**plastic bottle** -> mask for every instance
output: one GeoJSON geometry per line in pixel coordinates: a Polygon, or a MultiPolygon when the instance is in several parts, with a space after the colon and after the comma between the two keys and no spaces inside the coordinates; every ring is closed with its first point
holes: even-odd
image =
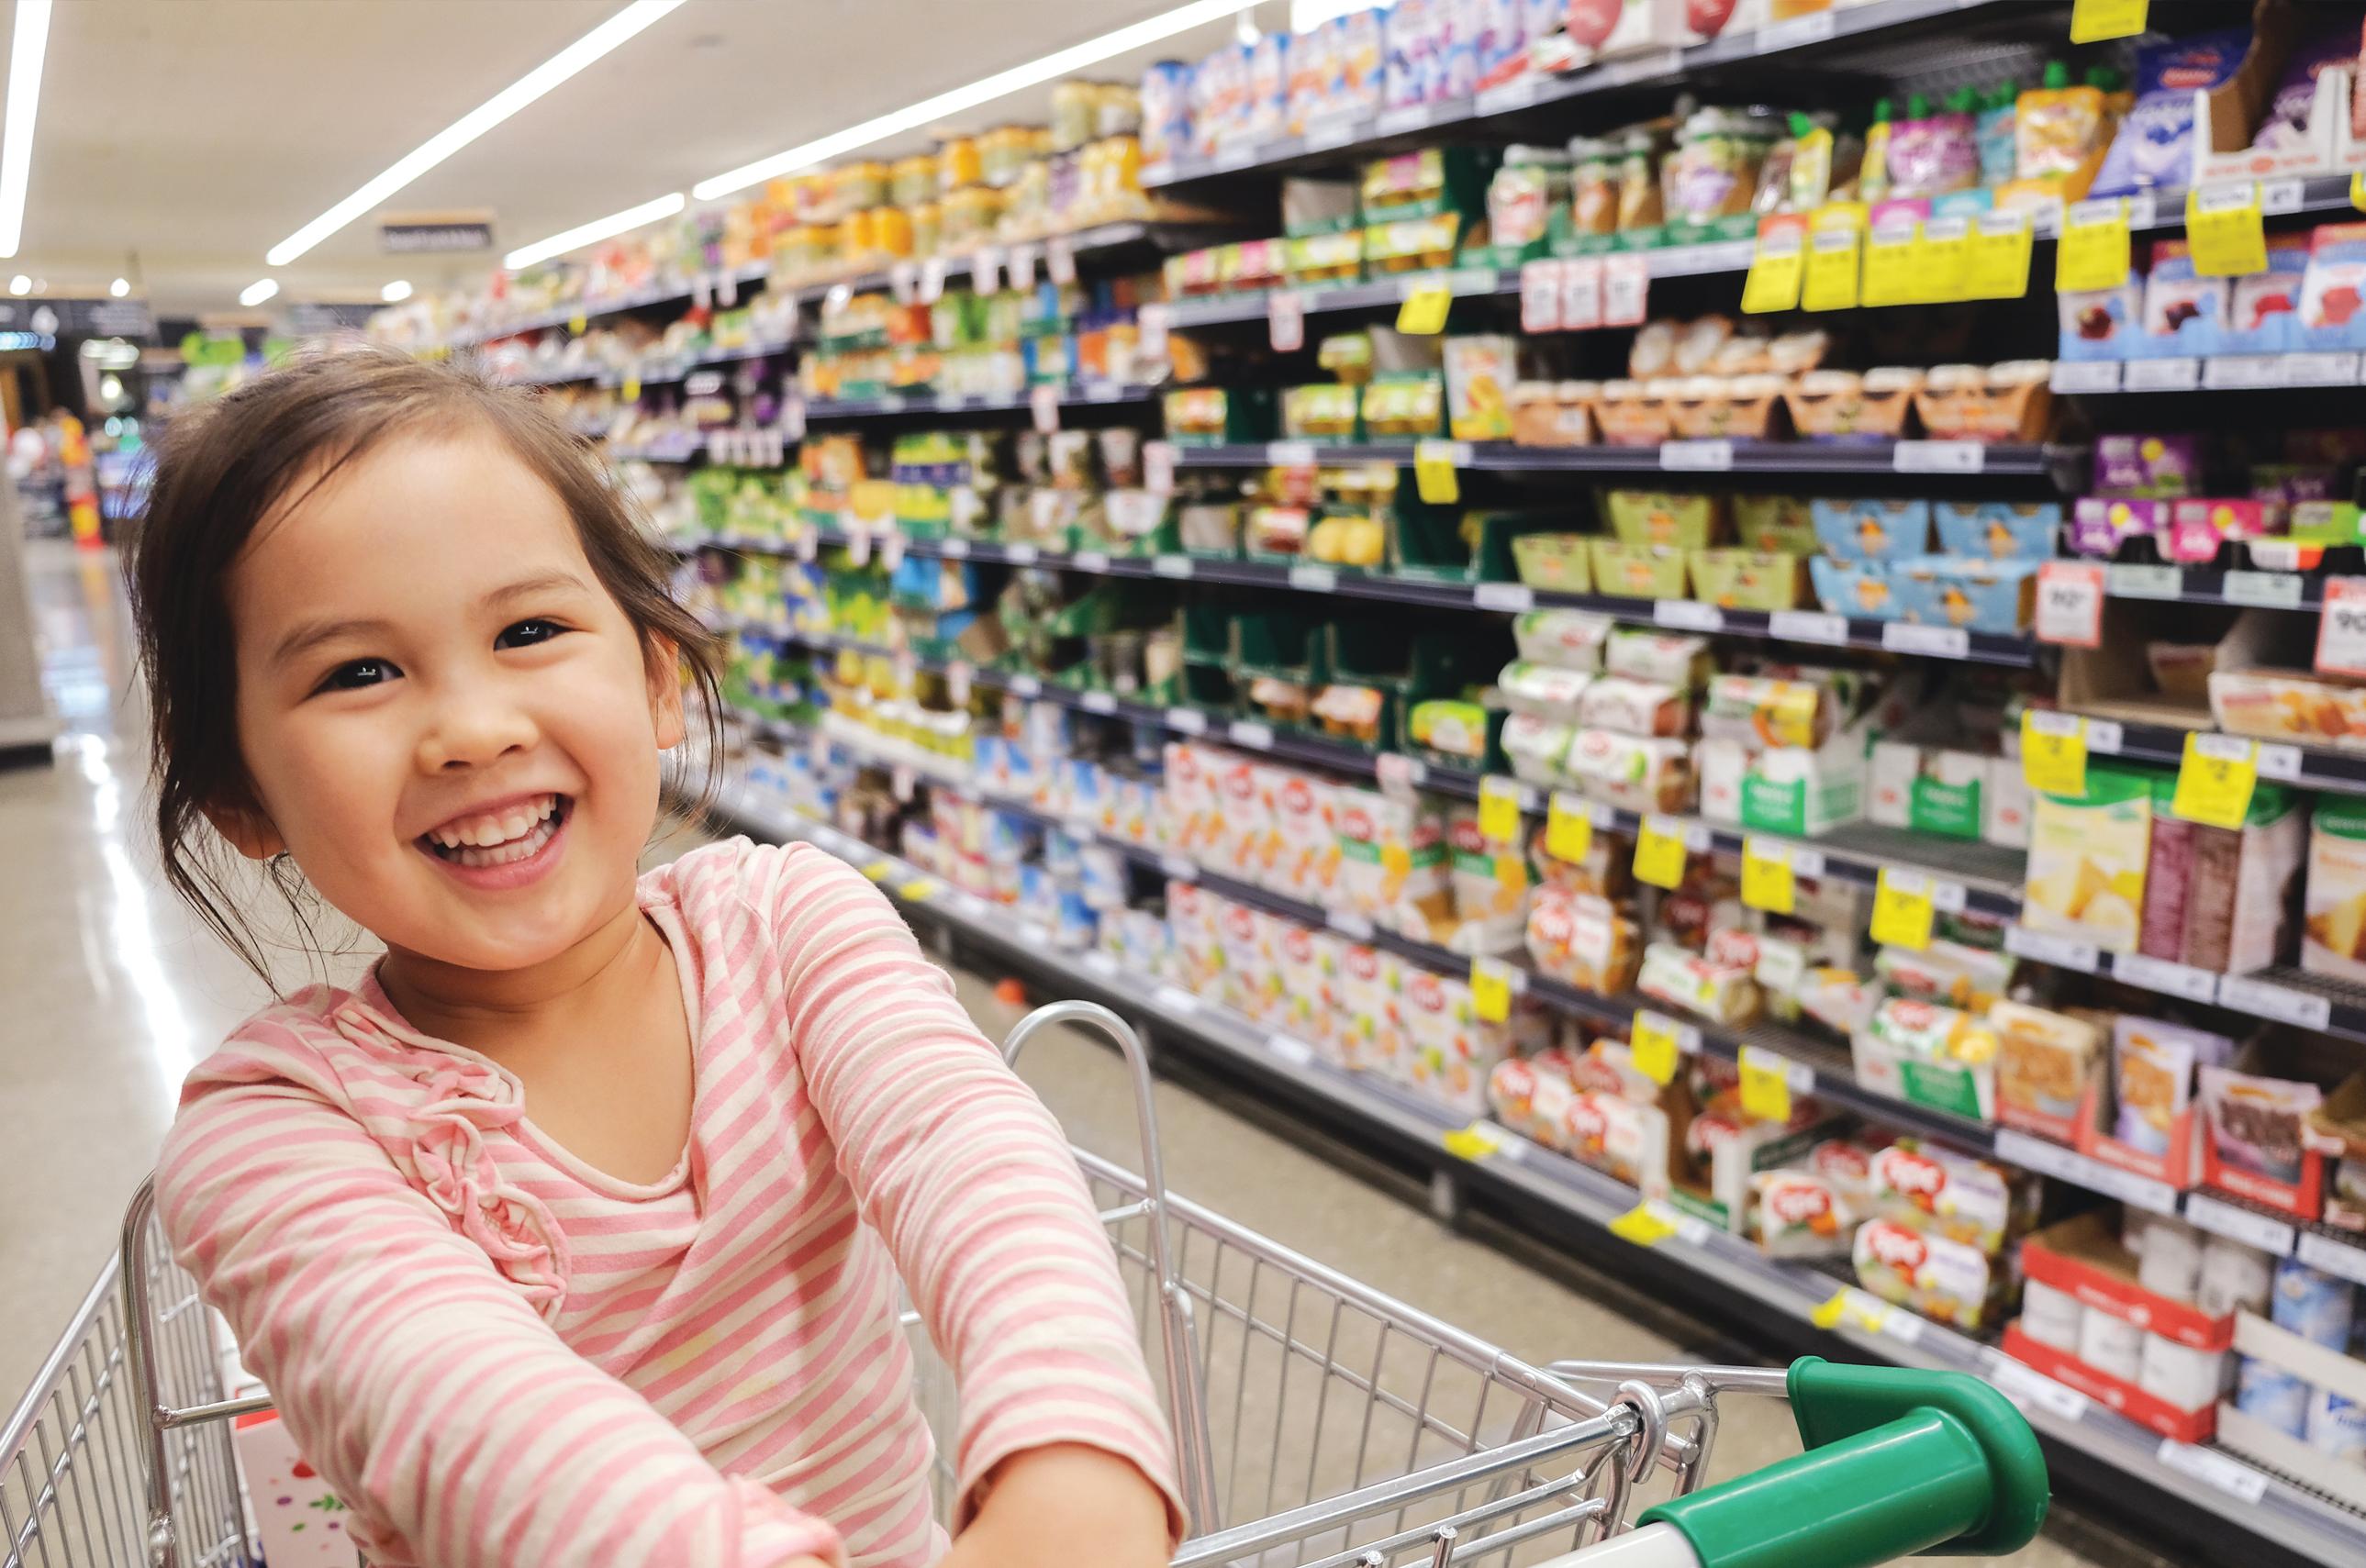
{"type": "Polygon", "coordinates": [[[2015,121],[2019,88],[2009,80],[1997,83],[1983,98],[1977,114],[1977,135],[1982,185],[1992,188],[2010,182],[2014,176],[2016,161],[2015,121]]]}
{"type": "Polygon", "coordinates": [[[1831,132],[1817,126],[1807,114],[1794,110],[1788,117],[1788,127],[1793,144],[1788,180],[1788,211],[1810,212],[1823,205],[1831,193],[1833,159],[1833,139],[1831,132]]]}
{"type": "Polygon", "coordinates": [[[1887,167],[1892,109],[1891,100],[1884,96],[1875,102],[1865,136],[1860,185],[1862,196],[1869,204],[1886,200],[1891,189],[1887,167]]]}
{"type": "Polygon", "coordinates": [[[2104,88],[2093,84],[2072,87],[2067,64],[2057,60],[2047,64],[2041,87],[2022,94],[2016,106],[2016,172],[2021,179],[2059,178],[2074,173],[2101,142],[2106,127],[2104,88]]]}

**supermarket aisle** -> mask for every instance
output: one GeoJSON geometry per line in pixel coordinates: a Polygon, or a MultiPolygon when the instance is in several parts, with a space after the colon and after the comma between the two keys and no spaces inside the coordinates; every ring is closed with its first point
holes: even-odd
{"type": "MultiPolygon", "coordinates": [[[[36,557],[34,591],[54,695],[73,726],[59,767],[0,776],[0,910],[10,938],[0,950],[0,991],[20,1004],[0,1012],[0,1092],[15,1123],[6,1217],[0,1225],[0,1406],[13,1402],[110,1249],[122,1202],[146,1168],[169,1114],[172,1089],[191,1061],[264,992],[158,884],[139,793],[142,769],[120,591],[110,562],[57,549],[36,557]]],[[[1711,1339],[1605,1278],[1564,1283],[1436,1225],[1416,1205],[1351,1173],[1352,1154],[1316,1138],[1288,1137],[1168,1083],[1157,1092],[1171,1182],[1179,1193],[1527,1358],[1698,1359],[1722,1354],[1711,1339]]],[[[1131,1163],[1134,1122],[1122,1072],[1107,1050],[1072,1035],[1044,1040],[1027,1062],[1027,1072],[1081,1145],[1131,1163]]],[[[1734,1402],[1720,1438],[1720,1473],[1755,1466],[1796,1450],[1797,1440],[1780,1405],[1734,1402]]],[[[2112,1549],[2075,1550],[2057,1533],[2009,1560],[2022,1568],[2146,1562],[2112,1549]]],[[[978,975],[961,976],[963,997],[988,1034],[998,1036],[1020,1015],[978,975]]],[[[655,860],[689,847],[681,840],[657,847],[655,860]]]]}

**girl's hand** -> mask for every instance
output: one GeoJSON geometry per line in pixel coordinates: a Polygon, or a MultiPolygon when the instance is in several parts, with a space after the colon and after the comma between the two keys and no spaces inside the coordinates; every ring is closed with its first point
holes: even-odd
{"type": "Polygon", "coordinates": [[[1162,1495],[1132,1462],[1102,1450],[1081,1444],[1056,1444],[1015,1454],[995,1469],[983,1504],[938,1568],[1065,1568],[1081,1562],[1101,1568],[1165,1568],[1170,1558],[1167,1509],[1162,1495]]]}

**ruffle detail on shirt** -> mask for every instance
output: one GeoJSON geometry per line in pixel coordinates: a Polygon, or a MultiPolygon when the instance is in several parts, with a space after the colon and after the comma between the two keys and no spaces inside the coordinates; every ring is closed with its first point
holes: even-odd
{"type": "Polygon", "coordinates": [[[565,1301],[569,1260],[563,1231],[542,1201],[504,1179],[483,1135],[516,1124],[524,1114],[514,1081],[489,1064],[460,1056],[381,1014],[358,998],[347,998],[330,1015],[340,1035],[412,1082],[420,1098],[399,1130],[374,1126],[376,1136],[411,1183],[447,1215],[455,1230],[478,1246],[545,1321],[555,1322],[565,1301]]]}

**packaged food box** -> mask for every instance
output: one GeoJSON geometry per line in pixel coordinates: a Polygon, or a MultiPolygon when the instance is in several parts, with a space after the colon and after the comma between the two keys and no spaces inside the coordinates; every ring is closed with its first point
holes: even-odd
{"type": "Polygon", "coordinates": [[[2101,290],[2057,294],[2057,360],[2075,363],[2117,362],[2130,357],[2143,315],[2143,282],[2134,275],[2124,286],[2101,290]]]}
{"type": "Polygon", "coordinates": [[[1576,720],[1582,727],[1643,736],[1680,736],[1691,731],[1692,705],[1688,691],[1670,683],[1607,674],[1594,680],[1576,699],[1576,720]]]}
{"type": "Polygon", "coordinates": [[[2150,266],[2146,273],[2141,328],[2130,350],[2130,358],[2203,355],[2214,353],[2226,332],[2232,283],[2226,277],[2197,274],[2187,242],[2182,240],[2155,241],[2150,266]]]}
{"type": "Polygon", "coordinates": [[[1458,441],[1509,441],[1512,436],[1511,390],[1517,380],[1517,341],[1510,336],[1485,335],[1447,338],[1443,346],[1450,434],[1458,441]]]}
{"type": "Polygon", "coordinates": [[[1507,1025],[1491,1025],[1478,1019],[1467,981],[1436,974],[1425,969],[1408,968],[1402,978],[1399,1005],[1408,1050],[1406,1081],[1415,1090],[1459,1114],[1479,1115],[1486,1110],[1486,1082],[1494,1064],[1509,1054],[1510,1032],[1507,1025]]]}
{"type": "Polygon", "coordinates": [[[2123,1014],[2114,1020],[2112,1047],[2114,1115],[2108,1132],[2113,1141],[2145,1157],[2165,1161],[2188,1155],[2191,1145],[2190,1114],[2199,1068],[2225,1063],[2235,1054],[2235,1042],[2225,1036],[2162,1021],[2123,1014]]]}
{"type": "Polygon", "coordinates": [[[2033,1177],[2013,1178],[1995,1163],[1946,1150],[1920,1139],[1907,1137],[1870,1156],[1868,1180],[1871,1209],[1880,1217],[1970,1247],[1993,1259],[2030,1228],[2037,1214],[2038,1187],[2033,1177]]]}
{"type": "Polygon", "coordinates": [[[1852,1247],[1853,1264],[1860,1285],[1872,1294],[1939,1323],[1975,1332],[1992,1319],[1999,1271],[1980,1250],[1885,1219],[1872,1219],[1858,1226],[1852,1247]]]}
{"type": "Polygon", "coordinates": [[[2366,299],[2366,224],[2321,224],[2313,233],[2311,252],[2303,283],[2294,333],[2296,347],[2321,352],[2366,347],[2366,313],[2360,307],[2366,299]]]}
{"type": "Polygon", "coordinates": [[[2037,795],[2033,804],[2029,856],[2022,924],[2033,930],[2077,938],[2114,953],[2137,951],[2152,817],[2151,782],[2143,775],[2090,766],[2084,796],[2037,795]]]}
{"type": "Polygon", "coordinates": [[[1286,388],[1282,399],[1282,426],[1284,434],[1290,438],[1338,442],[1356,441],[1358,433],[1358,388],[1342,384],[1316,384],[1286,388]]]}
{"type": "Polygon", "coordinates": [[[1561,1142],[1560,1112],[1576,1090],[1571,1075],[1569,1053],[1557,1046],[1527,1058],[1510,1058],[1495,1065],[1489,1076],[1488,1099],[1495,1118],[1506,1126],[1548,1147],[1560,1148],[1561,1142]]]}
{"type": "Polygon", "coordinates": [[[2237,671],[2213,671],[2208,678],[2210,705],[2215,725],[2226,733],[2270,739],[2355,748],[2366,745],[2366,685],[2307,671],[2260,668],[2237,671]]]}
{"type": "Polygon", "coordinates": [[[1629,545],[1605,536],[1591,539],[1592,568],[1595,591],[1608,596],[1656,599],[1687,598],[1686,554],[1682,549],[1672,546],[1629,545]]]}
{"type": "Polygon", "coordinates": [[[2002,635],[2015,635],[2028,624],[2034,607],[2037,562],[2023,560],[1995,561],[1940,555],[1927,555],[1890,565],[1890,584],[1899,601],[1900,618],[1909,622],[2002,635]]]}
{"type": "Polygon", "coordinates": [[[1497,678],[1496,687],[1506,707],[1515,713],[1527,713],[1571,722],[1582,712],[1582,700],[1597,678],[1584,672],[1520,660],[1505,666],[1497,678]]]}
{"type": "Polygon", "coordinates": [[[1658,1105],[1638,1103],[1609,1092],[1581,1089],[1572,1094],[1560,1110],[1560,1146],[1573,1158],[1639,1189],[1646,1199],[1663,1198],[1668,1191],[1670,1118],[1658,1105]]]}
{"type": "Polygon", "coordinates": [[[1931,504],[1928,500],[1871,498],[1845,499],[1818,498],[1811,503],[1814,529],[1826,554],[1839,561],[1856,562],[1903,560],[1925,554],[1929,549],[1931,504]]]}
{"type": "Polygon", "coordinates": [[[1655,942],[1647,946],[1635,984],[1639,993],[1718,1023],[1734,1024],[1754,1017],[1760,1008],[1760,997],[1749,967],[1718,963],[1672,943],[1655,942]]]}
{"type": "Polygon", "coordinates": [[[2001,1124],[2070,1146],[2076,1142],[2082,1112],[2101,1088],[2105,1064],[2101,1031],[2091,1020],[2002,999],[1990,1005],[1986,1020],[1998,1037],[1997,1114],[2001,1124]]]}
{"type": "Polygon", "coordinates": [[[1915,398],[1915,409],[1926,431],[1933,439],[1971,441],[1984,443],[2033,442],[2043,440],[2052,415],[2051,361],[2018,361],[1988,366],[1945,365],[1932,367],[1915,398]]]}
{"type": "Polygon", "coordinates": [[[1612,633],[1605,647],[1604,666],[1608,673],[1635,679],[1664,682],[1688,691],[1700,689],[1714,669],[1713,655],[1707,638],[1688,633],[1666,633],[1634,628],[1618,628],[1612,633]]]}
{"type": "Polygon", "coordinates": [[[1817,554],[1819,548],[1811,504],[1803,497],[1771,494],[1738,494],[1729,498],[1736,542],[1741,548],[1757,552],[1808,555],[1817,554]]]}
{"type": "Polygon", "coordinates": [[[1565,720],[1516,711],[1506,718],[1499,741],[1514,775],[1527,782],[1557,786],[1572,779],[1566,761],[1575,737],[1575,725],[1565,720]]]}
{"type": "Polygon", "coordinates": [[[1866,1028],[1851,1038],[1856,1080],[1866,1090],[1985,1122],[1995,1120],[1995,1066],[1998,1045],[1994,1033],[1960,1010],[1902,997],[1890,997],[1877,1005],[1866,1028]]]}
{"type": "Polygon", "coordinates": [[[2334,795],[2320,796],[2314,812],[2304,895],[2301,966],[2304,971],[2366,985],[2366,802],[2334,795]]]}
{"type": "Polygon", "coordinates": [[[1592,409],[1605,444],[1626,446],[1655,445],[1671,438],[1674,427],[1666,392],[1655,393],[1640,381],[1619,379],[1602,383],[1592,409]]]}
{"type": "Polygon", "coordinates": [[[1604,651],[1617,623],[1608,617],[1577,610],[1548,609],[1526,611],[1514,620],[1514,636],[1522,660],[1592,673],[1602,669],[1604,651]]]}
{"type": "Polygon", "coordinates": [[[1933,521],[1942,552],[1960,557],[1998,561],[2017,560],[2041,561],[2055,557],[2065,515],[2059,501],[2023,502],[2003,501],[1941,501],[1932,502],[1933,521]]]}
{"type": "Polygon", "coordinates": [[[1784,397],[1793,426],[1803,438],[1820,441],[1871,441],[1898,439],[1905,433],[1915,394],[1924,380],[1921,370],[1898,367],[1867,371],[1814,370],[1797,378],[1785,388],[1784,397]]]}
{"type": "Polygon", "coordinates": [[[1990,759],[1966,751],[1894,741],[1876,741],[1872,747],[1868,819],[1876,824],[1963,839],[1979,839],[1984,834],[1983,791],[1990,759]]]}
{"type": "Polygon", "coordinates": [[[2224,543],[2280,535],[2283,532],[2289,510],[2282,504],[2246,498],[2181,499],[2171,503],[2169,532],[2160,537],[2168,558],[2180,563],[2208,564],[2215,559],[2224,543]]]}
{"type": "Polygon", "coordinates": [[[1876,954],[1875,969],[1891,990],[1901,996],[1957,1008],[1977,1017],[2006,994],[2018,963],[2013,956],[1990,948],[1977,947],[1945,937],[1934,937],[1921,952],[1886,945],[1876,954]]]}
{"type": "Polygon", "coordinates": [[[1615,488],[1602,491],[1601,503],[1620,543],[1632,546],[1672,545],[1695,550],[1722,542],[1728,520],[1723,498],[1716,495],[1615,488]]]}
{"type": "Polygon", "coordinates": [[[2099,496],[2124,498],[2174,499],[2196,495],[2203,481],[2207,451],[2203,436],[2188,432],[2098,434],[2094,450],[2094,489],[2099,496]]]}
{"type": "Polygon", "coordinates": [[[1681,739],[1639,737],[1599,730],[1580,730],[1567,753],[1566,767],[1572,778],[1588,797],[1619,808],[1640,812],[1683,812],[1691,799],[1690,745],[1681,739]]]}
{"type": "Polygon", "coordinates": [[[1750,1232],[1768,1256],[1792,1258],[1842,1255],[1849,1250],[1860,1213],[1839,1184],[1825,1173],[1809,1170],[1786,1169],[1752,1173],[1750,1232]]]}
{"type": "Polygon", "coordinates": [[[2140,949],[2148,955],[2221,973],[2248,973],[2277,962],[2286,955],[2291,890],[2306,857],[2305,815],[2292,790],[2270,782],[2256,786],[2242,827],[2228,829],[2175,819],[2169,812],[2175,777],[2164,775],[2154,788],[2153,848],[2148,863],[2140,949]]]}
{"type": "Polygon", "coordinates": [[[1748,753],[1741,785],[1741,823],[1749,829],[1809,838],[1862,818],[1866,780],[1866,741],[1859,731],[1847,728],[1819,747],[1777,746],[1748,753]]]}
{"type": "Polygon", "coordinates": [[[1407,715],[1407,727],[1414,744],[1448,760],[1450,765],[1475,767],[1483,766],[1488,749],[1489,722],[1487,710],[1476,702],[1449,699],[1431,699],[1415,704],[1407,715]]]}
{"type": "Polygon", "coordinates": [[[1880,562],[1839,562],[1822,554],[1808,558],[1810,577],[1817,600],[1826,611],[1853,619],[1900,620],[1903,607],[1892,587],[1888,567],[1880,562]]]}
{"type": "Polygon", "coordinates": [[[1606,995],[1621,994],[1633,985],[1640,950],[1639,928],[1606,898],[1540,888],[1530,901],[1526,933],[1527,952],[1539,971],[1580,988],[1606,995]]]}
{"type": "Polygon", "coordinates": [[[1339,906],[1369,917],[1382,916],[1408,896],[1416,899],[1447,889],[1448,873],[1442,823],[1435,812],[1375,790],[1340,788],[1333,792],[1332,816],[1339,856],[1337,878],[1339,906]]]}
{"type": "Polygon", "coordinates": [[[1703,737],[1736,741],[1756,747],[1814,747],[1826,742],[1849,718],[1864,695],[1864,680],[1855,671],[1800,667],[1778,676],[1717,675],[1710,679],[1700,720],[1703,737]]]}
{"type": "Polygon", "coordinates": [[[1511,542],[1515,567],[1520,581],[1531,587],[1564,592],[1584,593],[1593,591],[1592,546],[1594,536],[1571,533],[1532,533],[1517,535],[1511,542]]]}
{"type": "Polygon", "coordinates": [[[1689,567],[1696,597],[1722,608],[1773,611],[1795,609],[1801,601],[1807,580],[1802,555],[1733,548],[1691,551],[1689,567]]]}
{"type": "Polygon", "coordinates": [[[1362,387],[1361,412],[1367,440],[1394,442],[1442,435],[1447,431],[1446,396],[1442,379],[1435,374],[1385,375],[1362,387]]]}
{"type": "Polygon", "coordinates": [[[1783,377],[1768,374],[1695,376],[1682,377],[1667,401],[1671,426],[1676,435],[1684,439],[1765,440],[1779,434],[1774,419],[1786,384],[1783,377]]]}
{"type": "Polygon", "coordinates": [[[2328,1161],[2315,1146],[2323,1140],[2313,1131],[2313,1120],[2327,1099],[2325,1088],[2307,1074],[2320,1069],[2302,1062],[2300,1050],[2270,1050],[2261,1041],[2230,1065],[2198,1068],[2197,1089],[2203,1135],[2203,1180],[2211,1185],[2311,1221],[2318,1217],[2323,1206],[2328,1161]]]}

